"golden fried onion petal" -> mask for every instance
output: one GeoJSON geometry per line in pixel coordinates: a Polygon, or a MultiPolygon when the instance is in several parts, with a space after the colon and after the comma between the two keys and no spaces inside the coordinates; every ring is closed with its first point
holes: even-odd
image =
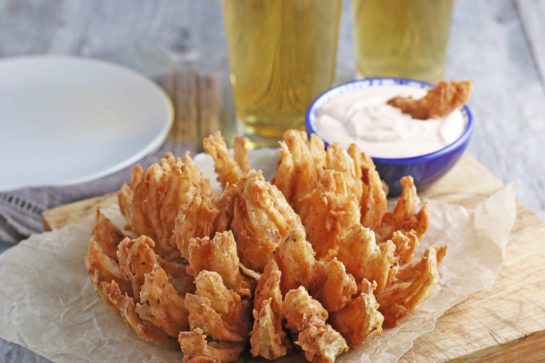
{"type": "Polygon", "coordinates": [[[123,240],[125,236],[118,227],[113,224],[107,217],[103,215],[99,208],[97,208],[95,214],[95,220],[92,229],[92,234],[95,240],[101,248],[102,252],[112,259],[117,261],[117,252],[118,244],[123,240]]]}
{"type": "Polygon", "coordinates": [[[286,334],[282,327],[282,295],[280,289],[281,273],[275,260],[270,259],[258,283],[254,298],[254,310],[253,308],[254,324],[250,335],[251,353],[254,357],[259,356],[272,360],[286,355],[290,347],[286,334]]]}
{"type": "Polygon", "coordinates": [[[361,210],[361,223],[364,227],[373,228],[381,224],[383,216],[386,211],[387,205],[386,193],[383,188],[383,184],[371,158],[357,148],[356,144],[351,144],[348,150],[348,153],[354,162],[356,177],[357,182],[361,189],[359,195],[361,210]]]}
{"type": "Polygon", "coordinates": [[[342,173],[337,171],[327,170],[321,174],[319,179],[313,190],[299,200],[299,208],[298,212],[305,227],[308,236],[308,240],[312,245],[316,253],[317,257],[323,257],[328,254],[330,250],[336,251],[338,247],[348,230],[355,224],[359,223],[360,218],[359,205],[350,186],[351,180],[342,173]]]}
{"type": "Polygon", "coordinates": [[[241,140],[237,139],[235,142],[235,159],[231,155],[220,132],[216,130],[216,132],[203,140],[203,145],[206,152],[212,156],[215,164],[215,170],[217,175],[217,179],[224,189],[229,184],[234,184],[247,173],[248,166],[246,152],[247,152],[241,140]]]}
{"type": "Polygon", "coordinates": [[[328,317],[328,312],[318,301],[312,298],[301,285],[299,288],[291,290],[285,295],[283,309],[287,327],[297,339],[296,343],[302,348],[305,354],[305,358],[310,361],[329,362],[333,362],[337,356],[348,350],[348,346],[345,340],[340,333],[334,330],[326,321],[328,317]]]}
{"type": "Polygon", "coordinates": [[[273,179],[273,183],[278,186],[294,209],[298,212],[298,202],[303,196],[312,191],[313,187],[317,181],[321,171],[325,166],[325,150],[323,142],[320,138],[315,135],[311,135],[311,141],[308,143],[306,133],[302,131],[288,130],[283,134],[283,143],[281,143],[281,158],[278,164],[275,178],[273,179]]]}
{"type": "Polygon", "coordinates": [[[312,296],[320,302],[329,313],[342,309],[357,291],[357,287],[355,279],[351,274],[347,273],[344,264],[331,255],[319,261],[317,270],[321,276],[318,283],[311,291],[312,296]]]}
{"type": "Polygon", "coordinates": [[[283,294],[292,289],[302,286],[308,289],[312,287],[314,278],[316,275],[316,266],[315,253],[310,243],[306,239],[304,229],[293,229],[285,240],[281,242],[272,257],[275,259],[282,274],[281,283],[281,290],[283,294]]]}
{"type": "Polygon", "coordinates": [[[440,263],[446,254],[447,246],[428,248],[420,261],[409,265],[400,270],[396,276],[396,281],[388,286],[381,294],[377,294],[377,299],[380,304],[380,310],[384,317],[384,327],[388,328],[397,326],[402,318],[411,312],[416,306],[429,298],[433,291],[439,280],[438,263],[440,263]]]}
{"type": "Polygon", "coordinates": [[[203,198],[215,200],[217,196],[211,188],[208,180],[204,177],[190,157],[188,152],[185,156],[185,161],[181,158],[176,158],[168,152],[159,163],[153,164],[145,171],[138,166],[134,169],[130,184],[125,184],[119,192],[118,197],[120,208],[127,221],[127,227],[137,235],[147,235],[156,242],[156,252],[165,259],[175,259],[180,255],[175,247],[171,245],[170,241],[174,228],[175,220],[179,210],[191,202],[197,193],[203,198]]]}
{"type": "Polygon", "coordinates": [[[373,231],[358,224],[353,227],[351,231],[341,244],[338,251],[337,257],[345,266],[347,271],[354,276],[355,280],[359,283],[365,278],[370,281],[375,281],[377,284],[377,292],[382,291],[391,280],[397,271],[397,267],[395,253],[396,247],[394,243],[390,241],[383,243],[377,244],[375,240],[375,236],[373,231]]]}
{"type": "Polygon", "coordinates": [[[299,216],[295,213],[282,194],[275,186],[265,181],[261,173],[253,170],[238,182],[237,195],[234,199],[234,208],[231,226],[237,245],[237,249],[242,263],[247,267],[258,272],[262,272],[273,251],[288,235],[293,228],[303,228],[299,216]]]}
{"type": "Polygon", "coordinates": [[[187,250],[190,238],[200,237],[199,238],[212,236],[215,230],[214,222],[220,212],[216,206],[215,200],[208,198],[204,198],[201,194],[196,194],[191,201],[183,205],[180,209],[177,215],[171,240],[171,244],[175,246],[182,257],[187,258],[187,250]]]}
{"type": "Polygon", "coordinates": [[[159,266],[155,265],[151,271],[145,275],[144,282],[140,290],[140,304],[136,304],[136,311],[141,319],[162,328],[170,337],[178,337],[179,332],[188,328],[188,313],[184,304],[184,298],[178,295],[176,290],[168,280],[166,272],[159,266]]]}
{"type": "Polygon", "coordinates": [[[152,271],[153,267],[157,261],[157,257],[154,251],[155,244],[153,240],[146,236],[141,236],[136,239],[131,239],[127,237],[119,244],[117,253],[119,264],[119,268],[126,280],[131,281],[132,289],[132,296],[138,297],[140,292],[140,287],[144,282],[145,274],[152,271]]]}
{"type": "Polygon", "coordinates": [[[284,297],[283,308],[283,315],[286,320],[285,327],[291,331],[293,335],[297,334],[304,323],[312,317],[318,318],[320,320],[326,321],[329,315],[328,311],[322,306],[318,300],[312,298],[303,286],[298,286],[300,287],[288,291],[284,297]]]}
{"type": "Polygon", "coordinates": [[[330,319],[332,326],[341,333],[343,337],[347,340],[351,348],[355,348],[365,340],[373,336],[382,334],[382,323],[384,318],[378,310],[379,306],[373,294],[373,290],[376,285],[369,283],[365,278],[361,284],[361,292],[346,305],[342,310],[332,313],[330,319]]]}
{"type": "Polygon", "coordinates": [[[196,328],[189,331],[181,332],[178,339],[180,347],[184,355],[184,363],[221,362],[230,362],[237,361],[245,346],[244,343],[223,342],[211,341],[207,341],[207,338],[202,329],[196,328]]]}
{"type": "Polygon", "coordinates": [[[176,349],[178,344],[174,339],[169,338],[165,331],[155,325],[144,322],[141,320],[136,312],[134,300],[121,292],[120,288],[114,280],[110,283],[101,283],[101,289],[108,300],[110,305],[119,313],[128,327],[140,338],[149,342],[162,346],[176,349]]]}
{"type": "Polygon", "coordinates": [[[323,320],[312,318],[306,322],[299,334],[296,343],[303,349],[306,360],[313,362],[334,362],[336,357],[349,350],[349,348],[346,341],[341,334],[332,328],[330,324],[326,324],[323,320]]]}
{"type": "Polygon", "coordinates": [[[382,221],[381,225],[375,229],[378,241],[383,241],[391,239],[394,231],[414,231],[420,240],[428,229],[429,223],[429,216],[428,205],[426,202],[418,212],[420,202],[412,176],[406,176],[401,179],[402,189],[402,193],[397,202],[393,211],[385,214],[382,221]]]}
{"type": "Polygon", "coordinates": [[[100,247],[93,236],[92,236],[89,243],[88,254],[84,261],[88,271],[89,277],[95,289],[100,297],[103,298],[100,288],[101,282],[109,283],[113,281],[120,287],[123,293],[127,293],[131,296],[133,296],[133,290],[130,280],[125,279],[116,261],[106,255],[100,247]]]}
{"type": "Polygon", "coordinates": [[[248,335],[250,328],[250,310],[251,312],[250,302],[246,299],[242,299],[238,293],[226,287],[223,282],[222,277],[216,272],[204,270],[199,273],[195,279],[196,290],[195,295],[201,296],[207,298],[210,302],[211,308],[218,313],[225,322],[234,328],[239,335],[244,336],[248,335]]]}
{"type": "Polygon", "coordinates": [[[237,328],[227,323],[221,316],[221,315],[212,308],[210,300],[206,297],[192,294],[186,294],[185,299],[185,305],[189,313],[189,325],[191,329],[199,328],[202,329],[205,334],[215,340],[223,340],[233,342],[244,342],[247,338],[237,332],[237,328]]]}
{"type": "Polygon", "coordinates": [[[221,233],[217,233],[211,240],[209,237],[199,238],[194,238],[189,241],[188,249],[189,273],[196,277],[201,270],[206,270],[218,272],[222,278],[226,286],[243,296],[251,296],[250,284],[241,273],[239,267],[239,260],[236,249],[236,244],[233,235],[231,231],[221,233]]]}

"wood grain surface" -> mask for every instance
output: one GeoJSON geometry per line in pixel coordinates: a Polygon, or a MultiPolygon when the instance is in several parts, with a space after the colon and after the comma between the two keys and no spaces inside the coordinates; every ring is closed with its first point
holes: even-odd
{"type": "MultiPolygon", "coordinates": [[[[34,54],[64,54],[103,59],[132,68],[154,79],[166,89],[173,98],[179,120],[168,141],[179,143],[179,150],[200,151],[200,146],[191,136],[217,126],[230,138],[235,135],[233,104],[228,72],[228,61],[224,35],[221,4],[220,0],[93,0],[0,0],[0,58],[34,54]],[[188,103],[186,98],[179,96],[188,88],[200,87],[202,92],[188,103]],[[205,99],[213,99],[213,104],[201,112],[205,99]],[[202,120],[209,122],[205,128],[200,127],[202,120]],[[195,74],[199,75],[199,82],[195,83],[195,74]]],[[[518,195],[522,202],[541,217],[545,217],[545,164],[541,160],[545,152],[545,48],[544,35],[545,3],[541,0],[456,0],[445,73],[446,79],[472,79],[476,86],[470,105],[475,117],[475,132],[468,151],[500,181],[489,182],[491,186],[520,180],[518,195]]],[[[501,344],[515,347],[512,354],[526,354],[525,345],[543,341],[543,336],[533,332],[530,326],[521,330],[521,344],[514,344],[509,330],[502,325],[496,337],[483,326],[479,327],[473,348],[481,351],[483,359],[495,359],[495,351],[485,347],[495,338],[501,344]]],[[[350,0],[345,0],[342,13],[337,66],[337,83],[354,78],[355,67],[350,0]]],[[[441,325],[433,332],[444,331],[443,338],[416,345],[413,351],[434,344],[434,348],[418,353],[429,360],[446,360],[464,350],[445,347],[449,340],[448,325],[441,325]]],[[[482,179],[480,173],[473,173],[470,178],[456,182],[456,193],[440,188],[441,182],[429,190],[442,198],[468,202],[472,200],[470,189],[482,179]]],[[[530,306],[545,310],[544,302],[530,295],[538,281],[534,275],[529,286],[522,291],[507,290],[515,296],[521,294],[529,299],[527,303],[509,306],[519,309],[521,316],[506,315],[505,325],[511,323],[509,319],[533,321],[530,306]]],[[[0,340],[0,362],[42,362],[46,360],[16,345],[0,340]]],[[[520,215],[528,215],[528,224],[516,225],[521,234],[534,238],[534,243],[523,246],[539,250],[542,239],[541,230],[533,225],[540,221],[520,204],[520,215]]],[[[507,265],[500,274],[508,274],[517,268],[507,265]]],[[[468,302],[467,310],[475,309],[482,304],[468,302]]],[[[527,261],[515,260],[524,270],[527,261]]],[[[528,255],[529,264],[537,263],[532,255],[528,255]]],[[[508,253],[514,253],[510,243],[508,253]]],[[[0,249],[7,248],[0,243],[0,249]]]]}

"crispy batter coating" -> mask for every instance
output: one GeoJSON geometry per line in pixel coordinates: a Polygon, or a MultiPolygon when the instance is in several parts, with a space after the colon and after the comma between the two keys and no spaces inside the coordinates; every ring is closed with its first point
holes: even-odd
{"type": "Polygon", "coordinates": [[[386,197],[387,193],[383,188],[383,184],[371,158],[361,151],[355,144],[351,144],[348,150],[348,153],[354,162],[356,177],[357,182],[361,189],[359,194],[361,209],[361,224],[365,227],[374,228],[381,224],[382,219],[387,207],[387,201],[386,197]]]}
{"type": "Polygon", "coordinates": [[[215,229],[214,222],[220,211],[217,207],[214,199],[204,197],[200,194],[196,194],[191,201],[183,205],[180,209],[176,218],[173,233],[171,237],[171,242],[178,250],[182,257],[187,258],[187,250],[190,238],[212,236],[215,229]]]}
{"type": "Polygon", "coordinates": [[[218,272],[221,276],[226,286],[234,290],[241,296],[250,296],[251,294],[249,283],[240,272],[239,265],[239,260],[236,249],[236,244],[233,235],[231,231],[216,234],[213,239],[207,237],[191,239],[188,248],[189,273],[196,277],[201,270],[206,270],[218,272]]]}
{"type": "Polygon", "coordinates": [[[357,282],[360,283],[365,278],[370,281],[375,281],[377,284],[377,292],[382,291],[391,280],[397,271],[397,260],[395,256],[396,245],[390,241],[383,243],[377,244],[375,240],[375,236],[373,231],[358,224],[354,226],[339,248],[337,257],[345,266],[347,271],[352,274],[357,282]]]}
{"type": "Polygon", "coordinates": [[[244,348],[244,343],[221,342],[207,341],[206,337],[203,333],[203,330],[199,328],[192,329],[194,330],[179,333],[179,339],[178,337],[181,350],[184,354],[184,363],[191,363],[214,362],[230,362],[237,361],[244,348]]]}
{"type": "Polygon", "coordinates": [[[280,141],[280,158],[278,161],[275,175],[271,181],[283,194],[288,202],[293,205],[294,196],[293,193],[295,189],[294,182],[295,184],[295,164],[291,153],[285,141],[280,141]]]}
{"type": "Polygon", "coordinates": [[[234,291],[229,289],[225,286],[221,277],[217,272],[204,270],[199,273],[195,279],[196,290],[195,294],[209,299],[211,308],[217,312],[226,323],[236,328],[236,331],[242,336],[247,336],[250,329],[250,302],[246,299],[241,299],[240,295],[234,291]]]}
{"type": "Polygon", "coordinates": [[[250,279],[250,282],[254,288],[253,289],[254,291],[256,286],[257,288],[257,283],[260,279],[262,275],[262,273],[260,273],[248,268],[241,263],[239,263],[240,270],[244,276],[245,276],[250,279]]]}
{"type": "MultiPolygon", "coordinates": [[[[218,196],[216,192],[212,188],[210,184],[210,180],[204,176],[200,170],[197,165],[191,157],[189,151],[187,151],[184,156],[185,158],[185,165],[186,165],[190,175],[191,175],[193,184],[198,188],[199,194],[206,198],[213,200],[217,200],[218,196]]],[[[175,163],[180,163],[180,159],[183,163],[183,159],[177,158],[175,163]]],[[[171,198],[165,201],[168,205],[168,203],[172,202],[171,198]]],[[[174,216],[169,216],[172,218],[176,218],[176,213],[174,216]]]]}
{"type": "Polygon", "coordinates": [[[320,272],[315,275],[320,274],[319,281],[311,291],[312,296],[319,301],[326,309],[329,313],[336,311],[341,310],[357,291],[357,287],[355,279],[351,274],[347,273],[344,264],[332,255],[328,255],[325,259],[318,261],[317,266],[319,266],[316,270],[320,272]]]}
{"type": "Polygon", "coordinates": [[[416,234],[413,230],[409,231],[395,231],[392,236],[391,241],[396,245],[395,254],[398,259],[399,264],[402,265],[412,261],[414,257],[414,251],[419,244],[420,240],[416,234]]]}
{"type": "Polygon", "coordinates": [[[306,241],[304,229],[293,229],[288,236],[279,246],[273,255],[282,274],[281,283],[281,290],[283,294],[302,285],[307,289],[312,287],[314,278],[316,275],[316,266],[315,253],[310,243],[306,241]]]}
{"type": "Polygon", "coordinates": [[[131,281],[132,289],[132,296],[137,297],[140,295],[140,288],[144,282],[145,274],[151,272],[157,260],[157,257],[154,251],[155,244],[153,240],[146,236],[141,236],[136,239],[125,238],[119,245],[117,253],[119,264],[119,268],[125,279],[131,281]]]}
{"type": "Polygon", "coordinates": [[[438,264],[445,257],[447,246],[428,248],[420,261],[409,265],[400,270],[396,276],[397,281],[389,285],[381,294],[377,294],[377,299],[380,304],[380,310],[384,317],[384,327],[388,328],[397,326],[402,318],[411,312],[416,306],[429,298],[433,291],[439,280],[438,264]]]}
{"type": "Polygon", "coordinates": [[[254,357],[260,356],[270,360],[278,358],[286,355],[290,347],[286,334],[282,327],[282,295],[280,289],[281,273],[275,259],[270,259],[265,268],[265,270],[258,283],[254,298],[254,310],[253,308],[254,323],[252,331],[250,335],[251,353],[254,357]]]}
{"type": "Polygon", "coordinates": [[[340,333],[333,329],[330,325],[319,319],[313,318],[310,321],[305,323],[306,326],[300,331],[296,342],[302,349],[307,360],[311,362],[334,362],[336,357],[349,350],[349,348],[346,341],[340,333]]]}
{"type": "Polygon", "coordinates": [[[391,106],[399,108],[404,113],[410,114],[414,118],[424,120],[431,118],[438,118],[446,116],[456,109],[461,107],[468,102],[472,91],[473,85],[471,81],[443,81],[438,82],[437,87],[430,88],[425,96],[419,99],[413,99],[411,96],[407,97],[395,97],[386,102],[391,106]]]}
{"type": "Polygon", "coordinates": [[[151,165],[145,172],[139,167],[135,167],[130,185],[124,185],[118,194],[120,208],[128,223],[127,227],[137,235],[146,235],[152,238],[156,243],[156,251],[162,257],[168,259],[176,259],[179,255],[175,247],[171,245],[170,241],[174,228],[175,220],[179,210],[192,201],[194,196],[198,193],[203,198],[214,200],[218,197],[211,188],[208,180],[204,177],[190,157],[188,152],[185,156],[185,161],[181,158],[176,158],[168,152],[159,163],[151,165]]]}
{"type": "Polygon", "coordinates": [[[203,146],[207,153],[211,155],[215,163],[215,170],[217,175],[217,179],[221,184],[224,189],[227,184],[234,184],[245,175],[249,168],[246,155],[247,151],[244,146],[243,141],[240,139],[235,140],[235,159],[231,155],[220,132],[216,130],[216,132],[203,140],[203,146]]]}
{"type": "Polygon", "coordinates": [[[144,282],[140,290],[140,304],[136,304],[136,311],[141,319],[151,323],[163,329],[171,337],[178,337],[179,332],[188,329],[188,313],[184,304],[184,298],[178,295],[176,290],[168,280],[166,272],[159,266],[155,265],[151,271],[145,275],[144,282]]]}
{"type": "Polygon", "coordinates": [[[342,147],[335,143],[329,146],[326,153],[324,149],[324,145],[320,138],[312,134],[309,141],[303,132],[291,130],[285,133],[281,142],[280,157],[273,183],[279,187],[295,210],[299,214],[301,201],[308,193],[312,192],[320,177],[326,171],[336,171],[343,174],[347,188],[351,192],[351,197],[360,203],[361,222],[364,226],[372,228],[380,224],[383,215],[386,209],[386,194],[379,176],[371,159],[358,149],[357,145],[351,145],[347,153],[342,147]]]}
{"type": "Polygon", "coordinates": [[[100,208],[97,208],[95,214],[95,220],[92,229],[92,234],[95,240],[101,248],[102,252],[112,259],[117,261],[117,248],[119,243],[123,240],[125,236],[118,227],[113,224],[108,218],[101,213],[100,208]]]}
{"type": "Polygon", "coordinates": [[[322,306],[318,300],[312,298],[303,286],[298,286],[300,287],[288,291],[284,297],[283,308],[283,313],[286,320],[285,327],[291,331],[293,335],[296,335],[305,322],[314,317],[325,322],[328,318],[329,314],[327,310],[322,306]]]}
{"type": "Polygon", "coordinates": [[[233,149],[234,157],[236,163],[244,174],[250,171],[250,166],[248,160],[248,148],[246,148],[246,138],[242,136],[235,137],[233,149]]]}
{"type": "Polygon", "coordinates": [[[361,193],[361,183],[357,180],[356,175],[355,163],[346,150],[337,143],[333,143],[327,148],[326,155],[326,161],[324,170],[330,170],[343,174],[344,183],[346,184],[345,188],[352,194],[352,197],[358,199],[361,193]]]}
{"type": "Polygon", "coordinates": [[[369,283],[365,278],[361,284],[361,293],[350,301],[350,303],[342,310],[332,313],[330,319],[332,326],[341,333],[343,337],[347,340],[351,348],[355,348],[365,340],[373,336],[382,334],[382,323],[384,318],[378,310],[379,306],[373,294],[373,288],[377,285],[369,283]]]}
{"type": "Polygon", "coordinates": [[[307,139],[306,133],[302,131],[289,130],[284,133],[281,145],[281,158],[278,164],[275,177],[272,181],[283,193],[290,204],[298,211],[298,202],[301,198],[312,190],[318,179],[321,171],[325,168],[325,150],[323,142],[320,138],[315,135],[311,135],[310,142],[307,139]]]}
{"type": "Polygon", "coordinates": [[[224,320],[222,319],[221,315],[212,308],[210,300],[206,297],[192,294],[186,294],[185,299],[185,305],[189,313],[189,324],[191,329],[199,328],[202,329],[205,334],[215,340],[223,340],[233,342],[243,342],[247,339],[237,331],[237,327],[229,324],[224,320]]]}
{"type": "Polygon", "coordinates": [[[216,232],[223,232],[231,229],[231,223],[233,219],[234,215],[234,209],[235,201],[238,196],[239,190],[239,183],[235,184],[229,184],[224,188],[220,197],[216,204],[216,208],[219,210],[219,214],[216,217],[213,222],[213,230],[216,232]]]}
{"type": "Polygon", "coordinates": [[[136,313],[134,300],[122,292],[116,282],[114,280],[110,283],[101,282],[101,289],[109,303],[121,316],[128,327],[140,338],[149,342],[162,346],[176,349],[178,344],[174,339],[169,338],[165,331],[151,324],[141,321],[137,313],[136,313]]]}
{"type": "Polygon", "coordinates": [[[164,269],[167,274],[169,281],[174,287],[179,295],[182,296],[189,292],[190,293],[194,292],[195,288],[193,276],[189,275],[187,272],[188,264],[183,262],[167,261],[163,259],[159,256],[157,256],[157,263],[164,269]]]}
{"type": "Polygon", "coordinates": [[[347,153],[339,144],[331,144],[325,152],[324,145],[317,136],[313,135],[307,141],[306,134],[294,131],[287,131],[280,149],[281,158],[278,163],[274,182],[284,194],[296,212],[300,215],[311,243],[319,258],[327,255],[330,250],[335,251],[352,226],[359,223],[372,228],[381,224],[387,205],[386,196],[383,185],[372,161],[353,144],[347,153]]]}
{"type": "Polygon", "coordinates": [[[337,143],[333,143],[327,148],[326,155],[326,163],[322,170],[329,170],[338,172],[342,174],[345,180],[347,190],[358,200],[361,193],[361,184],[359,180],[357,180],[356,165],[351,157],[345,149],[337,143]]]}
{"type": "Polygon", "coordinates": [[[270,360],[276,359],[286,355],[290,348],[290,346],[284,331],[281,335],[278,330],[283,328],[277,326],[278,317],[273,311],[271,306],[272,298],[268,298],[262,302],[262,306],[259,310],[253,309],[254,325],[250,335],[251,353],[254,357],[260,356],[270,360]]]}
{"type": "Polygon", "coordinates": [[[406,176],[401,179],[402,188],[402,193],[397,202],[393,211],[385,214],[382,221],[382,224],[375,229],[376,236],[378,241],[383,241],[391,239],[394,231],[409,231],[413,230],[416,234],[419,240],[423,237],[429,226],[429,216],[428,205],[426,202],[418,212],[417,211],[420,202],[412,176],[406,176]]]}
{"type": "Polygon", "coordinates": [[[242,263],[247,267],[258,272],[262,272],[273,251],[288,235],[293,228],[302,228],[300,217],[292,209],[281,192],[273,185],[265,181],[261,173],[253,170],[238,182],[238,193],[234,200],[234,209],[231,227],[237,243],[237,250],[242,263]]]}
{"type": "Polygon", "coordinates": [[[340,172],[346,175],[355,176],[355,166],[353,161],[349,155],[346,150],[337,143],[333,143],[326,149],[325,170],[332,170],[340,172]]]}
{"type": "Polygon", "coordinates": [[[305,358],[310,361],[317,362],[333,362],[337,356],[348,350],[348,347],[344,338],[328,324],[325,323],[328,317],[328,312],[318,301],[311,297],[301,285],[299,288],[291,290],[285,295],[283,307],[284,317],[286,320],[286,328],[290,329],[292,335],[297,337],[296,343],[302,348],[305,353],[305,358]]]}
{"type": "Polygon", "coordinates": [[[138,164],[134,168],[132,172],[129,184],[123,184],[121,188],[118,192],[118,202],[120,209],[122,215],[127,216],[131,214],[132,202],[134,191],[135,186],[142,180],[144,172],[143,168],[138,164]]]}
{"type": "Polygon", "coordinates": [[[355,224],[359,223],[360,215],[358,201],[354,196],[353,191],[350,185],[353,179],[345,178],[344,174],[338,171],[326,170],[321,175],[313,190],[300,199],[299,204],[299,213],[308,235],[308,239],[319,258],[327,255],[330,250],[336,251],[347,231],[355,224]]]}
{"type": "MultiPolygon", "coordinates": [[[[325,161],[325,146],[323,140],[318,136],[314,134],[311,134],[308,141],[308,147],[310,155],[313,161],[314,165],[317,170],[325,169],[324,159],[325,161]]],[[[299,136],[306,138],[306,133],[302,132],[299,136]]]]}
{"type": "Polygon", "coordinates": [[[98,295],[103,298],[102,292],[100,290],[100,283],[103,282],[109,283],[113,281],[121,288],[124,293],[128,293],[132,297],[133,292],[130,280],[125,279],[115,260],[114,260],[104,253],[92,235],[89,243],[88,254],[84,261],[87,268],[90,279],[98,295]]]}
{"type": "MultiPolygon", "coordinates": [[[[274,313],[280,313],[282,308],[282,294],[280,288],[280,283],[282,274],[275,259],[271,258],[267,264],[265,269],[258,282],[254,296],[254,308],[259,310],[266,299],[272,298],[274,306],[274,313]]],[[[280,319],[278,319],[279,323],[280,319]]]]}

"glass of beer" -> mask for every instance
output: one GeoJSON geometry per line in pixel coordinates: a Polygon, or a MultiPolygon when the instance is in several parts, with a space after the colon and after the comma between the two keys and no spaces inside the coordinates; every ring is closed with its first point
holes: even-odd
{"type": "Polygon", "coordinates": [[[358,73],[365,77],[385,76],[410,78],[432,82],[436,82],[442,77],[448,41],[452,10],[452,0],[352,0],[352,9],[354,21],[358,73]]]}
{"type": "Polygon", "coordinates": [[[234,96],[236,114],[240,133],[247,137],[254,146],[276,146],[284,131],[291,128],[303,129],[306,110],[314,98],[331,86],[334,81],[339,23],[342,0],[223,0],[224,19],[230,67],[230,78],[234,96]]]}

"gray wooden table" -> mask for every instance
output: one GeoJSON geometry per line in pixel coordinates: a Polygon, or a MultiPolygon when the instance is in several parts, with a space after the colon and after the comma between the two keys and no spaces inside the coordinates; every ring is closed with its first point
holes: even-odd
{"type": "MultiPolygon", "coordinates": [[[[475,132],[468,151],[505,183],[519,181],[518,197],[541,216],[545,218],[545,164],[542,160],[545,152],[545,0],[456,0],[446,68],[445,79],[469,79],[474,81],[475,89],[470,105],[476,120],[475,132]]],[[[0,58],[36,54],[62,54],[98,58],[125,65],[154,78],[189,68],[219,77],[222,91],[222,126],[228,130],[234,122],[232,99],[228,82],[228,64],[220,0],[94,0],[0,0],[0,58]]],[[[342,16],[337,69],[337,82],[353,79],[355,72],[355,59],[349,1],[345,1],[342,16]]],[[[47,360],[19,346],[0,340],[0,362],[46,362],[47,360]]],[[[8,246],[0,243],[0,252],[8,246]]]]}

